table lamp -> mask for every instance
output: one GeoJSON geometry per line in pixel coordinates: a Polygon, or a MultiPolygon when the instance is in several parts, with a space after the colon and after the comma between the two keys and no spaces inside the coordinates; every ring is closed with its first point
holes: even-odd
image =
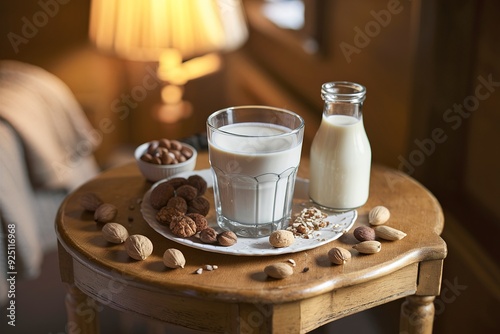
{"type": "Polygon", "coordinates": [[[182,99],[184,85],[188,81],[216,71],[221,63],[219,52],[234,50],[244,43],[248,35],[242,7],[241,0],[92,0],[89,35],[91,40],[99,49],[111,52],[125,59],[140,61],[159,61],[157,77],[165,83],[162,89],[162,97],[163,103],[157,115],[162,122],[172,123],[191,114],[191,105],[182,99]]]}

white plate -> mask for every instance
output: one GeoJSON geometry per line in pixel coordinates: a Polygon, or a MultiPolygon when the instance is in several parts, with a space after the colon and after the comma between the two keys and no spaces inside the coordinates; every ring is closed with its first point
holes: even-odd
{"type": "MultiPolygon", "coordinates": [[[[243,256],[266,256],[291,253],[312,249],[333,241],[341,236],[352,227],[357,217],[357,211],[355,210],[341,213],[329,214],[326,220],[330,223],[327,227],[313,233],[312,237],[308,239],[297,237],[295,241],[291,246],[283,248],[275,248],[270,245],[268,237],[256,238],[248,238],[238,237],[237,243],[228,247],[224,247],[219,245],[205,244],[195,237],[185,238],[181,238],[174,235],[169,228],[159,223],[156,219],[157,210],[150,205],[150,197],[152,189],[160,183],[165,181],[165,179],[154,184],[151,188],[144,196],[141,206],[142,215],[148,224],[156,231],[168,239],[187,246],[211,252],[243,256]]],[[[212,173],[210,169],[192,171],[179,174],[172,177],[186,177],[196,174],[202,176],[207,182],[209,190],[204,196],[208,199],[211,205],[210,213],[206,217],[210,226],[219,231],[221,231],[216,222],[214,208],[213,190],[212,192],[213,182],[212,173]]],[[[292,215],[298,213],[303,209],[313,205],[308,198],[308,179],[297,178],[295,188],[292,215]]]]}

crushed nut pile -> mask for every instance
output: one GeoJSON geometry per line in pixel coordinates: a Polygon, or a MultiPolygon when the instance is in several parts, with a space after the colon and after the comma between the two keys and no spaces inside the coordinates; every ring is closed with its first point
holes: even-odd
{"type": "Polygon", "coordinates": [[[308,208],[304,208],[300,213],[295,216],[287,230],[293,232],[295,236],[298,236],[307,239],[312,238],[314,232],[329,225],[329,222],[324,219],[328,216],[320,210],[314,207],[310,207],[308,208]]]}

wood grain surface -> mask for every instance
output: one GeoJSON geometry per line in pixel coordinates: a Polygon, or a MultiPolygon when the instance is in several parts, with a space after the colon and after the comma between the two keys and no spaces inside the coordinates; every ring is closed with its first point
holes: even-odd
{"type": "MultiPolygon", "coordinates": [[[[152,229],[142,217],[139,203],[152,184],[144,179],[133,163],[104,172],[69,195],[61,206],[56,221],[56,229],[60,243],[61,273],[63,281],[78,288],[94,299],[118,309],[128,310],[188,327],[219,332],[231,328],[241,332],[248,322],[241,320],[258,313],[263,320],[255,327],[262,331],[274,331],[290,326],[305,332],[340,317],[392,300],[410,295],[437,295],[440,289],[442,262],[446,255],[446,245],[439,235],[443,228],[443,217],[439,203],[425,188],[403,173],[380,166],[372,166],[369,201],[358,212],[358,218],[354,226],[368,225],[367,214],[375,205],[383,205],[390,209],[391,217],[386,224],[406,232],[406,238],[394,242],[382,241],[382,249],[378,254],[362,255],[351,248],[357,241],[352,235],[352,230],[335,241],[311,250],[275,256],[239,256],[213,253],[188,247],[167,239],[152,229]],[[106,242],[101,235],[102,225],[94,222],[92,213],[84,211],[79,204],[79,197],[85,192],[94,192],[105,201],[118,207],[117,222],[125,226],[131,234],[142,234],[150,238],[154,246],[153,254],[144,261],[133,260],[126,254],[123,244],[117,245],[106,242]],[[263,271],[264,267],[275,262],[285,262],[289,259],[295,260],[294,275],[282,280],[269,279],[263,271]],[[163,252],[169,248],[177,248],[184,253],[187,263],[184,269],[167,269],[162,262],[163,252]],[[331,265],[327,256],[328,250],[338,245],[351,250],[352,259],[343,266],[331,265]],[[195,274],[197,269],[208,264],[217,265],[219,269],[195,274]],[[289,314],[300,317],[292,321],[289,314]]],[[[207,153],[198,155],[197,170],[209,167],[207,153]]],[[[298,176],[308,178],[309,162],[303,158],[298,176]]]]}

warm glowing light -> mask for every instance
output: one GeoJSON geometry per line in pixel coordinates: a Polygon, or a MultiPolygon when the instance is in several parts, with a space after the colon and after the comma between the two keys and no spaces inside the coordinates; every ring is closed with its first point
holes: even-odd
{"type": "Polygon", "coordinates": [[[92,0],[89,36],[91,40],[99,49],[111,52],[123,58],[141,61],[159,61],[158,78],[166,83],[161,93],[164,105],[155,112],[157,119],[165,123],[172,123],[192,114],[192,108],[190,104],[182,100],[183,88],[187,81],[215,72],[220,68],[221,60],[217,52],[234,50],[244,43],[248,34],[240,0],[92,0]]]}

